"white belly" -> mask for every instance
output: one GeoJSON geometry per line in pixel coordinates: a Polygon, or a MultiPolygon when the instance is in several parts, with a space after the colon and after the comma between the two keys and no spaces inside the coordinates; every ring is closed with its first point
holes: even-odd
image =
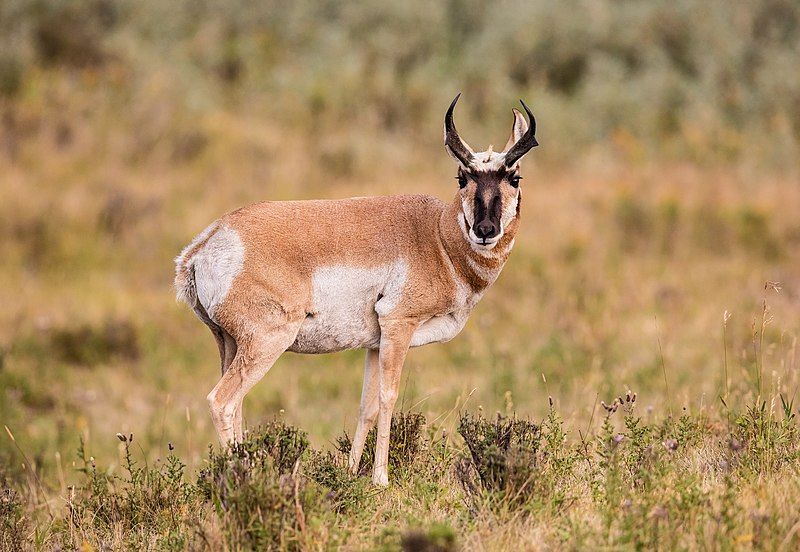
{"type": "Polygon", "coordinates": [[[371,307],[366,304],[357,309],[338,309],[328,311],[307,317],[289,351],[314,354],[319,353],[326,353],[358,348],[378,348],[380,340],[380,331],[377,315],[371,307]]]}
{"type": "MultiPolygon", "coordinates": [[[[378,316],[390,314],[400,300],[407,276],[407,267],[403,260],[384,267],[362,268],[335,266],[316,269],[312,275],[313,299],[313,308],[303,323],[293,344],[288,350],[293,352],[315,354],[362,348],[375,349],[379,347],[381,334],[378,316]]],[[[458,312],[434,317],[422,323],[412,337],[411,346],[416,347],[431,343],[448,341],[457,335],[465,325],[470,308],[464,308],[458,312]]]]}
{"type": "Polygon", "coordinates": [[[388,314],[399,302],[407,274],[407,265],[399,261],[383,267],[363,268],[337,266],[317,268],[312,275],[313,309],[300,328],[297,338],[288,350],[303,353],[324,353],[356,348],[378,348],[380,340],[380,330],[377,313],[388,314]]]}

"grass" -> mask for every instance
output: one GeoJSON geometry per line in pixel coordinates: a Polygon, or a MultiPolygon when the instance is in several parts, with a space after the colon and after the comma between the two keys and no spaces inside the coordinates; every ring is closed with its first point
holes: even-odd
{"type": "Polygon", "coordinates": [[[251,548],[448,550],[529,548],[794,549],[798,544],[798,337],[800,333],[800,174],[798,170],[798,6],[779,0],[744,6],[683,0],[677,3],[505,3],[492,11],[471,0],[440,6],[316,3],[202,6],[186,1],[165,12],[159,2],[12,2],[0,6],[0,424],[0,549],[247,549],[251,548]],[[425,192],[449,200],[455,193],[453,166],[440,144],[443,109],[457,90],[464,90],[458,128],[475,148],[504,143],[515,99],[523,96],[537,114],[541,146],[525,160],[521,230],[508,265],[453,342],[412,350],[406,362],[394,432],[390,489],[377,491],[369,482],[371,436],[357,478],[347,474],[345,453],[356,422],[363,364],[361,351],[319,356],[285,355],[245,400],[249,441],[225,455],[208,446],[216,440],[204,398],[218,378],[217,350],[209,333],[172,295],[172,259],[195,234],[224,212],[255,201],[425,192]]]}
{"type": "MultiPolygon", "coordinates": [[[[28,547],[49,549],[62,543],[160,548],[247,548],[265,543],[303,548],[424,546],[503,549],[520,540],[534,547],[650,546],[699,548],[708,542],[732,547],[793,545],[796,437],[780,423],[797,390],[798,276],[797,176],[791,173],[760,174],[753,169],[639,164],[583,159],[569,170],[547,162],[526,167],[521,236],[506,269],[453,343],[412,351],[406,364],[401,403],[429,420],[414,469],[394,469],[391,490],[377,494],[364,478],[349,478],[337,439],[355,426],[363,358],[355,352],[319,357],[285,356],[245,401],[250,427],[282,410],[285,423],[307,432],[309,444],[296,474],[280,477],[270,463],[258,468],[259,486],[228,497],[237,509],[221,510],[197,491],[190,492],[176,515],[158,505],[158,494],[173,484],[151,470],[165,470],[169,442],[184,468],[181,481],[193,488],[210,463],[205,448],[215,439],[204,399],[219,373],[213,340],[191,314],[173,302],[170,260],[191,235],[223,211],[260,198],[325,197],[420,191],[447,197],[453,193],[446,156],[416,149],[432,159],[430,167],[404,166],[400,159],[384,158],[380,184],[368,172],[323,184],[323,169],[288,151],[269,180],[255,179],[260,161],[237,153],[238,127],[231,119],[212,140],[224,153],[206,153],[186,167],[150,161],[125,174],[113,154],[90,166],[81,161],[99,145],[89,142],[36,163],[18,162],[9,166],[0,189],[3,309],[0,414],[29,460],[8,439],[0,438],[0,453],[11,492],[4,493],[6,543],[22,538],[28,547]],[[458,432],[462,413],[481,416],[478,409],[532,422],[542,433],[538,441],[496,442],[488,460],[475,457],[458,432]],[[622,426],[604,430],[598,396],[607,402],[629,387],[635,389],[645,435],[635,441],[622,426]],[[96,514],[83,459],[72,460],[79,437],[98,467],[96,478],[119,494],[96,514]],[[134,484],[114,434],[135,435],[131,451],[148,476],[134,484]],[[625,437],[616,449],[599,446],[610,430],[625,437]],[[305,518],[303,531],[293,505],[296,480],[305,518]],[[551,442],[558,423],[551,413],[563,418],[564,444],[551,442]],[[772,245],[764,247],[747,238],[755,227],[772,245]],[[261,504],[273,504],[282,517],[265,519],[261,504]],[[122,194],[127,215],[111,215],[122,194]],[[674,452],[664,447],[670,438],[680,443],[674,452]],[[782,282],[780,293],[763,282],[782,282]],[[71,502],[78,517],[69,525],[71,502]],[[720,470],[721,460],[736,469],[720,470]]],[[[487,414],[484,429],[495,428],[497,417],[487,414]]],[[[40,138],[22,145],[30,154],[40,138]]],[[[619,410],[609,423],[620,425],[619,410]]]]}
{"type": "Polygon", "coordinates": [[[150,465],[134,447],[135,437],[119,434],[122,472],[99,466],[82,445],[78,448],[78,482],[61,498],[65,504],[50,518],[40,504],[24,504],[10,482],[3,483],[1,539],[5,547],[51,548],[254,549],[402,548],[406,550],[507,549],[511,546],[545,548],[676,549],[794,549],[800,542],[797,531],[800,440],[794,410],[784,401],[781,409],[772,409],[762,400],[733,415],[730,425],[708,412],[683,413],[679,418],[639,413],[641,399],[629,392],[597,412],[598,423],[587,434],[566,425],[553,404],[544,420],[536,421],[498,414],[493,418],[464,413],[458,425],[459,439],[441,436],[441,427],[427,426],[418,414],[399,412],[392,426],[395,448],[392,486],[385,490],[373,488],[366,477],[352,476],[346,471],[346,453],[313,450],[303,432],[278,419],[249,434],[245,442],[224,453],[209,451],[203,470],[193,476],[170,444],[164,458],[150,465]],[[416,454],[400,454],[412,447],[416,454]]]}
{"type": "MultiPolygon", "coordinates": [[[[22,538],[29,547],[50,549],[62,543],[160,548],[244,548],[264,544],[305,548],[426,546],[503,549],[520,540],[532,547],[635,547],[638,542],[700,549],[705,542],[728,546],[793,547],[796,438],[780,397],[796,411],[798,310],[797,175],[789,172],[761,173],[747,166],[713,168],[581,159],[571,169],[547,162],[526,166],[521,236],[505,271],[473,314],[462,335],[450,343],[411,351],[404,374],[401,410],[423,414],[428,421],[413,469],[402,468],[407,455],[399,455],[390,491],[376,494],[366,479],[347,476],[338,440],[355,426],[363,358],[357,351],[320,357],[284,356],[248,397],[244,412],[251,427],[283,410],[283,422],[307,433],[308,445],[296,473],[280,476],[269,461],[254,475],[260,486],[227,496],[232,509],[220,509],[204,496],[233,491],[191,491],[175,514],[159,505],[158,493],[175,483],[152,471],[167,470],[168,442],[183,469],[181,483],[196,488],[200,472],[212,465],[205,448],[215,439],[204,399],[219,374],[214,341],[188,311],[173,303],[170,260],[192,235],[221,212],[260,198],[327,197],[404,192],[453,193],[446,156],[404,145],[432,161],[425,169],[390,156],[381,161],[382,182],[370,171],[324,183],[324,168],[288,150],[268,180],[256,179],[261,162],[234,146],[246,142],[234,117],[212,133],[213,148],[185,167],[151,160],[122,172],[117,155],[100,156],[94,165],[83,161],[100,146],[91,141],[44,159],[34,153],[47,131],[20,146],[35,161],[10,164],[0,190],[3,310],[0,314],[0,420],[12,430],[22,451],[0,435],[0,455],[8,483],[3,505],[7,543],[22,538]],[[605,429],[601,405],[629,388],[636,389],[639,426],[628,430],[618,409],[605,429]],[[83,460],[72,453],[80,437],[97,467],[96,479],[120,495],[97,508],[83,460]],[[462,414],[478,416],[474,432],[490,437],[490,455],[458,434],[462,414]],[[133,483],[115,434],[136,435],[130,451],[147,476],[133,483]],[[530,421],[542,435],[496,441],[515,416],[530,421]],[[294,481],[304,514],[305,530],[296,519],[294,481]],[[282,517],[265,519],[261,504],[273,504],[282,517]],[[772,245],[763,248],[748,237],[755,229],[772,245]],[[609,434],[625,436],[615,449],[606,442],[609,434]],[[559,425],[567,436],[563,444],[553,438],[559,425]],[[71,530],[68,504],[78,505],[71,530]],[[663,444],[672,438],[680,444],[674,452],[663,444]]],[[[271,136],[271,124],[254,121],[247,127],[271,136]]]]}

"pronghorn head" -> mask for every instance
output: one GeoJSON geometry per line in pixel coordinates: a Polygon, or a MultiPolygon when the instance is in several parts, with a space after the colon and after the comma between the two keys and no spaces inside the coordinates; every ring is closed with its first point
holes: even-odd
{"type": "Polygon", "coordinates": [[[530,125],[518,110],[513,109],[514,119],[511,136],[502,152],[494,152],[491,146],[484,152],[474,152],[459,136],[453,121],[453,111],[460,96],[460,92],[452,102],[445,116],[444,132],[445,148],[458,164],[457,180],[459,184],[462,214],[459,223],[473,246],[489,249],[493,248],[501,238],[505,230],[517,215],[520,179],[519,166],[521,158],[532,148],[538,145],[535,135],[536,125],[535,118],[526,104],[520,101],[529,119],[530,125]]]}

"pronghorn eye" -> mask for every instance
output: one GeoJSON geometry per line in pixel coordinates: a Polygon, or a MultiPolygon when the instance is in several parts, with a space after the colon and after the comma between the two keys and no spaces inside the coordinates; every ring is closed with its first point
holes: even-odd
{"type": "Polygon", "coordinates": [[[510,185],[515,188],[518,188],[520,183],[521,177],[517,175],[513,175],[509,180],[510,185]]]}
{"type": "Polygon", "coordinates": [[[456,177],[457,182],[458,180],[459,188],[464,188],[467,184],[467,179],[465,175],[460,175],[456,177]]]}

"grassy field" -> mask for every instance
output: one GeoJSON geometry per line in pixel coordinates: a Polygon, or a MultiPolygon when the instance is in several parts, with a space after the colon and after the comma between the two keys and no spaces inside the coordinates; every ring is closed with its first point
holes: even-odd
{"type": "Polygon", "coordinates": [[[800,85],[796,75],[800,15],[792,2],[706,11],[705,3],[688,1],[637,8],[626,3],[576,3],[570,9],[505,3],[519,14],[509,32],[480,3],[467,1],[431,8],[421,20],[417,3],[349,9],[334,3],[286,8],[242,2],[194,13],[188,3],[168,15],[154,2],[101,3],[10,3],[0,6],[0,237],[0,424],[0,546],[4,549],[409,549],[796,549],[800,543],[800,442],[797,420],[800,318],[800,171],[798,164],[800,85]],[[505,143],[515,98],[522,95],[538,115],[540,147],[525,159],[521,231],[508,264],[455,341],[411,351],[404,371],[389,490],[374,489],[367,478],[346,476],[342,452],[355,426],[363,360],[361,351],[318,356],[285,355],[247,398],[244,412],[253,440],[224,456],[208,447],[216,441],[204,398],[219,377],[216,346],[208,330],[173,297],[173,258],[195,234],[222,213],[253,201],[404,193],[455,194],[454,169],[440,142],[445,106],[459,88],[465,90],[457,117],[460,132],[474,147],[505,143]],[[595,18],[571,20],[590,4],[595,18]]]}

